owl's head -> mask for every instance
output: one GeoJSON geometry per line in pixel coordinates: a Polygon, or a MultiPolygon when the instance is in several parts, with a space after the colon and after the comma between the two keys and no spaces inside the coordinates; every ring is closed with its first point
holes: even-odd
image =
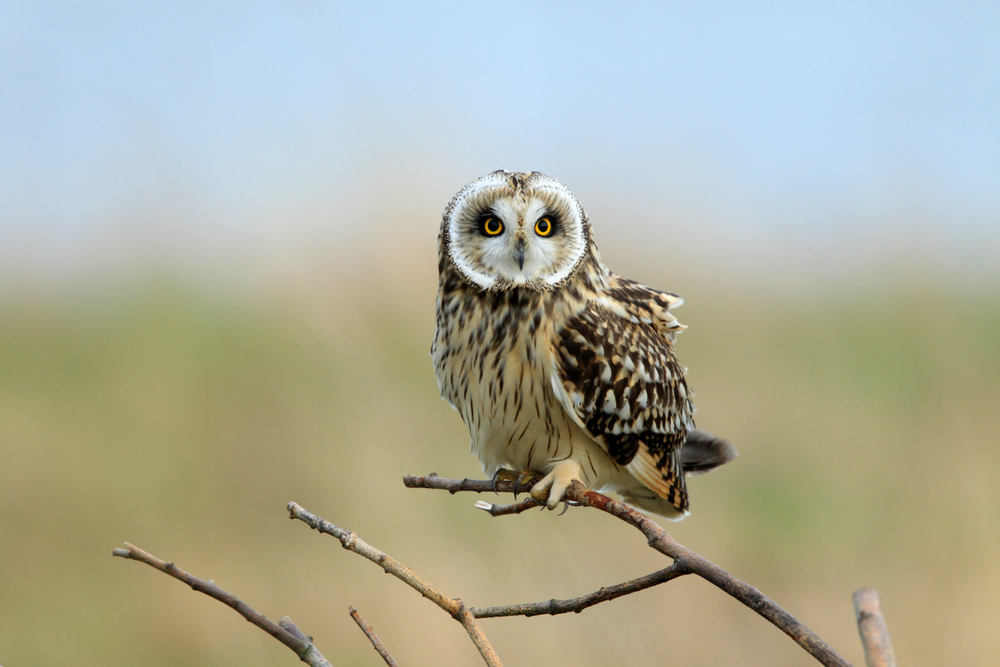
{"type": "Polygon", "coordinates": [[[525,173],[495,171],[468,184],[451,200],[443,216],[441,234],[441,251],[466,279],[486,290],[497,290],[525,287],[542,290],[555,286],[570,277],[581,264],[590,243],[589,225],[584,211],[578,200],[561,182],[537,172],[525,173]]]}

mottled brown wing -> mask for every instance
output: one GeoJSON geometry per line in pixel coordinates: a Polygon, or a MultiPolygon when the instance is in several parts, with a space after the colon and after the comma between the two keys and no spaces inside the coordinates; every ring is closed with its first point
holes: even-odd
{"type": "Polygon", "coordinates": [[[675,332],[684,329],[667,310],[681,300],[676,296],[656,291],[615,276],[610,290],[565,325],[558,335],[554,352],[566,406],[593,438],[603,446],[615,462],[625,467],[640,481],[683,512],[687,510],[688,502],[680,453],[693,412],[682,368],[674,356],[672,341],[675,332]]]}

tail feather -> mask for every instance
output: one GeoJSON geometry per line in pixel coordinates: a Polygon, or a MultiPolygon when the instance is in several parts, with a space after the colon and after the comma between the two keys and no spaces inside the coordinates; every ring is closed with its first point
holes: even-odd
{"type": "Polygon", "coordinates": [[[733,460],[738,456],[737,450],[727,441],[716,437],[700,429],[692,429],[687,432],[687,437],[681,449],[681,461],[685,475],[695,475],[705,473],[733,460]]]}

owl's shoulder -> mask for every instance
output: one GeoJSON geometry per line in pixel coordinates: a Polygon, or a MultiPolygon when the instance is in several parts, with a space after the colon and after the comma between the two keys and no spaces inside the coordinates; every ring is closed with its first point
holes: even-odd
{"type": "Polygon", "coordinates": [[[624,277],[613,274],[609,277],[607,288],[597,297],[596,304],[609,311],[618,317],[631,323],[652,326],[662,335],[672,342],[676,334],[685,330],[686,326],[680,323],[670,310],[683,304],[683,299],[676,294],[654,289],[624,277]]]}

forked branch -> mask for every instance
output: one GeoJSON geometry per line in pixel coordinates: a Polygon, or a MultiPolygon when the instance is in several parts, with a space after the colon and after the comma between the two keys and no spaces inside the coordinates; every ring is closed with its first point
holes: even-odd
{"type": "MultiPolygon", "coordinates": [[[[672,559],[679,572],[695,574],[726,592],[762,616],[794,640],[811,655],[826,667],[851,667],[848,662],[804,625],[754,587],[738,579],[701,556],[677,543],[668,533],[648,517],[625,504],[588,489],[581,483],[575,481],[566,494],[566,499],[580,505],[603,511],[637,528],[646,538],[649,546],[672,559]]],[[[425,477],[405,475],[404,484],[410,488],[422,488],[446,490],[453,494],[461,491],[480,492],[510,492],[514,490],[512,482],[503,481],[459,479],[445,479],[432,474],[425,477]]],[[[486,503],[477,504],[495,516],[514,513],[536,506],[526,500],[512,506],[504,507],[497,511],[489,511],[494,507],[486,503]]]]}
{"type": "MultiPolygon", "coordinates": [[[[623,504],[575,482],[565,496],[572,503],[601,510],[637,528],[646,537],[648,545],[674,560],[670,566],[659,571],[576,598],[485,608],[469,608],[459,599],[450,597],[431,585],[409,568],[364,541],[354,532],[334,525],[310,513],[294,502],[287,505],[290,516],[319,531],[336,537],[345,548],[365,557],[419,592],[447,612],[464,627],[489,667],[503,667],[476,619],[506,616],[530,616],[574,612],[690,574],[695,574],[723,590],[765,618],[792,638],[824,666],[850,667],[849,663],[802,624],[755,588],[741,581],[694,552],[682,546],[648,517],[623,504]]],[[[277,625],[210,581],[204,581],[126,542],[125,548],[115,549],[112,555],[143,562],[226,604],[295,652],[302,661],[317,667],[331,667],[329,663],[306,636],[285,616],[277,625]]],[[[895,660],[876,592],[866,587],[856,592],[854,597],[858,625],[869,667],[895,667],[895,660]]],[[[403,483],[410,488],[442,489],[451,492],[514,492],[514,482],[501,481],[444,479],[432,474],[425,477],[406,476],[403,483]]],[[[530,497],[510,505],[497,505],[480,500],[476,506],[495,516],[519,513],[540,505],[530,497]]],[[[351,615],[368,637],[387,665],[395,667],[395,663],[371,628],[351,606],[351,615]]]]}
{"type": "Polygon", "coordinates": [[[112,555],[142,562],[183,582],[196,591],[201,592],[231,607],[242,615],[248,621],[260,628],[285,645],[298,655],[300,659],[313,667],[332,667],[324,657],[286,616],[279,625],[274,623],[235,596],[220,588],[211,581],[204,581],[182,570],[172,563],[164,561],[126,542],[124,547],[113,550],[112,555]]]}
{"type": "Polygon", "coordinates": [[[300,520],[320,532],[336,537],[345,549],[355,552],[382,567],[385,572],[393,575],[419,592],[447,612],[464,627],[487,664],[491,667],[502,667],[500,660],[473,615],[460,599],[450,597],[431,585],[409,568],[403,565],[398,561],[364,541],[354,532],[335,525],[309,512],[294,502],[289,502],[288,509],[291,518],[300,520]]]}

